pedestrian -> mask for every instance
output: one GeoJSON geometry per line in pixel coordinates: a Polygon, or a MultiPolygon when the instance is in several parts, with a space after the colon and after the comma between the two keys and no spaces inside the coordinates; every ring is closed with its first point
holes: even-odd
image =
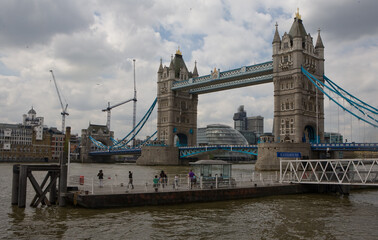
{"type": "Polygon", "coordinates": [[[129,180],[128,187],[129,189],[131,184],[131,188],[134,189],[133,182],[133,174],[130,170],[129,173],[129,180]]]}
{"type": "Polygon", "coordinates": [[[189,175],[188,173],[190,188],[194,187],[193,186],[194,182],[195,178],[194,180],[195,175],[193,171],[191,169],[189,173],[189,175]]]}
{"type": "Polygon", "coordinates": [[[179,176],[176,174],[174,178],[174,189],[176,189],[177,190],[179,186],[179,176]]]}
{"type": "Polygon", "coordinates": [[[165,184],[165,179],[166,175],[164,171],[162,170],[159,176],[160,176],[159,181],[162,187],[164,188],[165,184]]]}
{"type": "Polygon", "coordinates": [[[99,185],[102,189],[103,185],[103,175],[104,177],[103,172],[104,171],[100,170],[99,171],[97,175],[99,180],[99,185]]]}
{"type": "Polygon", "coordinates": [[[156,193],[158,190],[159,179],[157,175],[155,175],[155,178],[153,180],[153,186],[155,190],[156,193]]]}

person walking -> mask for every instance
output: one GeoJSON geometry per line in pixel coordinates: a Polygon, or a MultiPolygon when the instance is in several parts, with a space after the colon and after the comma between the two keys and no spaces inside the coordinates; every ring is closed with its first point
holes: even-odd
{"type": "Polygon", "coordinates": [[[104,177],[103,172],[104,171],[100,170],[99,171],[97,175],[99,180],[99,187],[102,188],[103,186],[103,175],[104,177]]]}
{"type": "Polygon", "coordinates": [[[133,182],[133,174],[130,170],[129,173],[129,180],[128,187],[129,189],[131,184],[131,189],[134,189],[133,182]]]}

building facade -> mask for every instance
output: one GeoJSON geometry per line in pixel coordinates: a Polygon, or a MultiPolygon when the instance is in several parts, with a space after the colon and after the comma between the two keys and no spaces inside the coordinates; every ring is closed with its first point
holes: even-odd
{"type": "Polygon", "coordinates": [[[264,118],[261,116],[257,116],[247,117],[247,113],[244,109],[244,105],[240,105],[236,114],[235,112],[233,117],[234,123],[234,128],[240,132],[245,138],[248,142],[248,144],[257,144],[260,136],[263,134],[264,128],[264,118]]]}
{"type": "Polygon", "coordinates": [[[0,123],[0,161],[13,162],[58,162],[63,153],[64,135],[59,131],[53,128],[48,128],[43,125],[44,119],[43,117],[37,117],[36,112],[32,107],[27,114],[23,114],[23,122],[19,124],[12,124],[0,123]]]}
{"type": "Polygon", "coordinates": [[[89,124],[88,128],[86,129],[82,129],[81,134],[80,156],[81,163],[82,162],[93,162],[93,159],[90,158],[89,155],[90,152],[98,150],[102,150],[104,149],[100,149],[91,141],[90,137],[91,137],[100,142],[106,146],[109,146],[114,145],[110,138],[114,138],[114,132],[109,130],[107,126],[103,125],[89,124]]]}
{"type": "Polygon", "coordinates": [[[313,44],[313,39],[311,35],[307,33],[302,22],[301,16],[297,12],[289,33],[285,32],[281,39],[278,32],[278,26],[276,23],[276,29],[273,41],[273,72],[274,94],[274,124],[273,129],[275,138],[275,142],[290,142],[294,143],[311,142],[322,142],[324,139],[324,108],[323,104],[324,96],[301,72],[301,65],[319,80],[323,81],[324,67],[324,47],[319,31],[315,47],[313,44]]]}

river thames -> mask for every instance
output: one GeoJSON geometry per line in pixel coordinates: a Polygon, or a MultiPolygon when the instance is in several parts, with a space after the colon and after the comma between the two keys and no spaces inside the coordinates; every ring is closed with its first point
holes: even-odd
{"type": "MultiPolygon", "coordinates": [[[[0,170],[1,207],[0,212],[0,239],[7,239],[239,239],[378,239],[378,190],[353,190],[349,196],[309,194],[265,197],[261,198],[219,202],[147,207],[107,209],[85,209],[71,206],[62,208],[56,206],[32,208],[28,206],[34,194],[32,187],[28,185],[27,207],[23,209],[11,205],[12,163],[1,163],[0,170]]],[[[71,164],[70,173],[75,175],[95,176],[99,169],[103,169],[105,175],[116,175],[121,179],[126,179],[129,170],[134,173],[135,184],[141,179],[151,178],[163,169],[169,174],[186,174],[190,167],[154,167],[138,166],[134,164],[71,164]]],[[[253,172],[254,164],[238,164],[233,166],[233,175],[243,173],[253,172]]]]}

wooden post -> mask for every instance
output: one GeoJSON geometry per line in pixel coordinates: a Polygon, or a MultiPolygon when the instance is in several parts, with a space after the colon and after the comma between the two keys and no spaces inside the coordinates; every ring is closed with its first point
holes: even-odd
{"type": "MultiPolygon", "coordinates": [[[[57,186],[56,181],[53,183],[52,183],[49,196],[49,200],[51,204],[56,204],[57,200],[57,186]]],[[[50,181],[54,181],[52,180],[57,178],[55,177],[59,174],[55,172],[51,172],[50,179],[50,181]]]]}
{"type": "Polygon", "coordinates": [[[18,201],[18,207],[21,208],[25,208],[26,204],[26,198],[27,180],[28,166],[24,165],[22,165],[20,166],[19,177],[19,182],[18,201]]]}
{"type": "Polygon", "coordinates": [[[67,182],[67,169],[68,149],[68,143],[70,140],[70,132],[71,128],[70,127],[66,127],[65,143],[64,146],[63,157],[60,162],[60,170],[59,189],[59,206],[61,206],[61,207],[66,205],[67,182]]]}
{"type": "Polygon", "coordinates": [[[12,205],[16,205],[18,204],[18,200],[19,182],[19,170],[20,165],[19,164],[15,164],[14,166],[13,164],[13,171],[12,188],[12,198],[11,203],[12,205]]]}

